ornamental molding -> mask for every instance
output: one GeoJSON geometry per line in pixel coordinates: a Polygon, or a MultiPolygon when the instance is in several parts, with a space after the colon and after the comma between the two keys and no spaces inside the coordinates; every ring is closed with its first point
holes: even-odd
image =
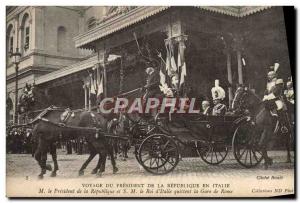
{"type": "Polygon", "coordinates": [[[240,10],[240,16],[238,17],[242,17],[246,16],[262,11],[266,9],[271,8],[271,6],[253,6],[255,7],[251,6],[244,6],[246,7],[242,7],[240,10]]]}
{"type": "Polygon", "coordinates": [[[12,20],[18,15],[24,11],[28,8],[30,7],[28,6],[18,6],[6,15],[6,21],[7,23],[12,20]]]}
{"type": "Polygon", "coordinates": [[[160,12],[169,8],[168,6],[161,7],[155,6],[141,6],[143,7],[138,7],[127,12],[128,13],[121,14],[100,24],[96,27],[74,38],[75,42],[75,47],[79,48],[91,42],[101,38],[115,32],[130,26],[130,25],[135,24],[139,22],[160,12]]]}
{"type": "MultiPolygon", "coordinates": [[[[141,6],[143,7],[138,7],[128,11],[128,12],[118,15],[106,21],[101,23],[94,28],[82,34],[75,37],[74,39],[76,48],[95,48],[95,45],[89,44],[94,41],[102,38],[117,31],[121,30],[139,22],[162,11],[169,9],[172,6],[141,6]]],[[[271,7],[272,6],[194,6],[196,7],[205,10],[218,13],[235,17],[239,18],[253,14],[261,11],[271,7]]]]}
{"type": "Polygon", "coordinates": [[[270,6],[198,6],[198,8],[218,13],[235,17],[239,18],[247,16],[261,11],[272,7],[270,6]]]}

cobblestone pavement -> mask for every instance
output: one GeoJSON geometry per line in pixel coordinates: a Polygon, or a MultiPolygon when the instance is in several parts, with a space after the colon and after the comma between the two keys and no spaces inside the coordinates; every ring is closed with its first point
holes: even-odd
{"type": "MultiPolygon", "coordinates": [[[[39,180],[37,176],[40,171],[39,167],[35,160],[29,154],[8,154],[6,159],[7,163],[7,195],[17,197],[50,197],[54,196],[59,197],[118,197],[216,197],[253,197],[251,196],[261,197],[292,194],[294,193],[294,164],[285,163],[286,157],[286,152],[282,151],[273,151],[268,154],[273,158],[274,163],[268,170],[264,170],[262,163],[255,168],[247,169],[240,166],[234,158],[232,152],[229,153],[224,162],[216,166],[212,166],[205,163],[199,158],[183,158],[179,163],[173,172],[161,176],[153,175],[145,171],[138,163],[131,152],[127,161],[116,160],[119,170],[117,174],[112,174],[112,167],[108,159],[106,171],[101,178],[90,173],[98,161],[98,157],[93,160],[87,168],[84,176],[78,176],[78,171],[83,162],[87,159],[88,155],[66,155],[66,152],[59,151],[58,156],[59,169],[58,176],[54,178],[50,177],[50,173],[46,173],[43,180],[39,180]],[[84,194],[75,192],[75,190],[84,190],[84,194]],[[197,187],[193,190],[187,187],[197,187]],[[161,189],[162,185],[166,189],[161,189]]],[[[53,164],[49,155],[47,162],[53,164]]]]}
{"type": "MultiPolygon", "coordinates": [[[[257,174],[263,175],[271,173],[275,175],[293,175],[294,171],[294,164],[286,163],[286,151],[269,151],[269,156],[273,158],[274,163],[268,170],[264,170],[263,163],[254,168],[247,169],[238,164],[234,158],[232,152],[229,153],[224,162],[218,165],[214,166],[206,164],[199,158],[183,158],[179,163],[173,172],[164,176],[174,176],[178,177],[183,176],[191,176],[214,177],[219,176],[227,178],[242,177],[246,177],[250,175],[257,174]]],[[[7,162],[6,169],[7,177],[20,178],[26,178],[35,179],[40,171],[38,164],[30,154],[7,154],[6,161],[7,162]]],[[[72,154],[67,156],[65,151],[58,151],[58,159],[59,169],[57,178],[77,178],[79,169],[88,156],[87,154],[83,155],[72,154]]],[[[107,163],[106,171],[103,177],[122,177],[131,176],[138,177],[153,176],[140,167],[133,154],[129,152],[129,157],[127,161],[123,161],[119,158],[117,161],[117,166],[119,170],[117,174],[112,174],[112,167],[108,159],[107,163]]],[[[96,175],[89,174],[96,165],[98,160],[98,155],[92,161],[85,171],[85,175],[79,178],[93,177],[96,175]]],[[[47,163],[54,165],[49,154],[47,163]]],[[[51,174],[47,174],[46,177],[48,176],[51,174]]]]}

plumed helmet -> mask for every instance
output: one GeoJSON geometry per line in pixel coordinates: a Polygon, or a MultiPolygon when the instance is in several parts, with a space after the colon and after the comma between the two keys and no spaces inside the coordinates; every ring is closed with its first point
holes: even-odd
{"type": "Polygon", "coordinates": [[[218,99],[223,100],[225,97],[225,92],[223,88],[219,86],[219,80],[215,80],[215,85],[211,90],[213,100],[217,100],[218,99]]]}
{"type": "Polygon", "coordinates": [[[279,70],[280,64],[279,63],[274,63],[274,71],[277,72],[278,68],[279,70]]]}
{"type": "Polygon", "coordinates": [[[217,78],[215,81],[215,87],[218,87],[219,85],[219,80],[217,78]]]}
{"type": "Polygon", "coordinates": [[[271,79],[275,78],[276,76],[276,72],[274,71],[269,71],[268,74],[268,78],[271,79]]]}
{"type": "Polygon", "coordinates": [[[283,79],[277,79],[275,83],[276,84],[284,84],[283,79]]]}

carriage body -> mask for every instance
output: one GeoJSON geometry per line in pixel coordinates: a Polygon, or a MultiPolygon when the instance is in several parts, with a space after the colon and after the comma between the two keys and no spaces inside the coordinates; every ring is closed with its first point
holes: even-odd
{"type": "Polygon", "coordinates": [[[254,126],[250,117],[241,115],[222,115],[218,116],[193,114],[167,114],[169,113],[156,116],[156,130],[152,130],[140,145],[138,151],[138,162],[149,172],[155,174],[165,174],[171,172],[176,166],[182,157],[199,157],[208,164],[215,165],[219,164],[224,161],[231,147],[233,151],[235,159],[243,166],[249,168],[258,164],[261,160],[261,156],[253,154],[253,145],[256,143],[249,145],[249,132],[254,132],[254,126]],[[251,154],[248,157],[252,155],[256,157],[256,161],[250,160],[252,163],[244,163],[240,160],[243,158],[244,152],[249,149],[251,154]]]}

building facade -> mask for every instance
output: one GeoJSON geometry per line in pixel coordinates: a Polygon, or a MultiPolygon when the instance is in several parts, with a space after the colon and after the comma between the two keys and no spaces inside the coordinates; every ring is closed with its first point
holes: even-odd
{"type": "MultiPolygon", "coordinates": [[[[73,38],[82,32],[80,23],[82,18],[82,8],[64,7],[54,7],[22,6],[20,7],[7,7],[6,24],[7,25],[6,34],[7,55],[6,59],[6,77],[7,99],[12,101],[10,102],[15,103],[16,68],[10,55],[15,52],[17,48],[21,55],[18,70],[18,86],[19,96],[20,96],[25,85],[34,83],[38,77],[63,68],[80,61],[87,57],[91,53],[74,48],[73,38]]],[[[8,120],[12,119],[15,105],[11,104],[11,108],[7,111],[8,120]]]]}

